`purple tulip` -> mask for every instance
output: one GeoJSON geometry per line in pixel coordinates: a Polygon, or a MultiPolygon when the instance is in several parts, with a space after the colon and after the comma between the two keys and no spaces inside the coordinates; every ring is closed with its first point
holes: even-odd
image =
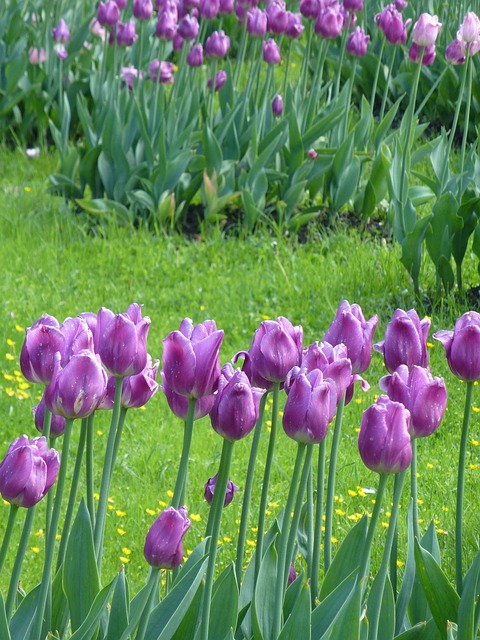
{"type": "Polygon", "coordinates": [[[363,372],[369,367],[372,356],[372,345],[373,335],[378,323],[378,318],[376,314],[366,322],[361,307],[357,304],[350,305],[345,299],[340,305],[338,309],[334,320],[325,334],[324,340],[334,346],[341,343],[346,344],[348,356],[352,364],[352,371],[354,374],[363,372]]]}
{"type": "Polygon", "coordinates": [[[211,422],[215,431],[227,440],[239,440],[248,435],[258,420],[260,400],[266,389],[252,387],[247,375],[238,369],[234,371],[231,364],[227,363],[222,369],[213,407],[210,413],[211,422]]]}
{"type": "Polygon", "coordinates": [[[411,418],[409,431],[412,439],[419,437],[426,437],[432,434],[439,426],[445,411],[447,400],[447,391],[443,378],[433,378],[428,368],[414,366],[409,370],[406,365],[402,365],[392,374],[381,378],[379,385],[392,401],[401,402],[410,412],[411,418]]]}
{"type": "Polygon", "coordinates": [[[135,23],[133,20],[126,23],[119,21],[111,31],[109,39],[109,43],[112,44],[116,41],[116,42],[119,47],[123,47],[132,46],[135,41],[138,37],[135,27],[135,23]]]}
{"type": "Polygon", "coordinates": [[[158,15],[158,18],[155,32],[156,36],[164,40],[171,41],[174,37],[177,31],[177,16],[167,10],[158,15]]]}
{"type": "Polygon", "coordinates": [[[277,35],[284,33],[288,25],[288,14],[283,3],[282,4],[274,0],[270,0],[265,10],[265,12],[267,19],[267,29],[268,31],[277,35]]]}
{"type": "MultiPolygon", "coordinates": [[[[216,474],[210,478],[204,486],[204,497],[208,504],[212,504],[214,494],[218,477],[218,474],[216,474]]],[[[229,479],[227,485],[223,507],[227,507],[232,501],[236,492],[239,487],[229,479]]]]}
{"type": "Polygon", "coordinates": [[[191,49],[187,55],[187,64],[191,67],[199,67],[203,65],[203,48],[201,44],[197,42],[191,49]]]}
{"type": "Polygon", "coordinates": [[[143,72],[138,70],[137,68],[132,65],[121,68],[121,75],[125,83],[129,90],[133,90],[135,81],[137,78],[142,79],[143,77],[143,72]]]}
{"type": "Polygon", "coordinates": [[[40,383],[45,385],[49,383],[53,374],[55,355],[58,351],[62,352],[65,344],[65,337],[59,327],[58,321],[50,315],[43,315],[30,327],[26,329],[26,336],[22,348],[20,358],[20,367],[23,374],[26,379],[33,383],[40,383]]]}
{"type": "Polygon", "coordinates": [[[416,63],[421,62],[422,66],[427,66],[432,65],[436,57],[435,46],[434,44],[423,47],[413,42],[408,53],[410,60],[416,63]]]}
{"type": "Polygon", "coordinates": [[[112,0],[107,0],[107,2],[100,2],[98,7],[97,14],[97,19],[99,23],[103,26],[112,26],[116,24],[119,20],[120,16],[120,12],[119,8],[116,3],[112,0]]]}
{"type": "MultiPolygon", "coordinates": [[[[44,396],[43,394],[41,401],[37,405],[33,407],[32,411],[34,415],[34,421],[36,429],[41,433],[43,433],[45,411],[46,405],[44,396]]],[[[52,414],[51,418],[50,433],[50,437],[57,437],[63,434],[65,427],[65,418],[62,416],[52,414]]]]}
{"type": "Polygon", "coordinates": [[[335,414],[337,406],[337,389],[335,383],[332,379],[324,379],[322,372],[317,368],[306,374],[301,372],[293,378],[285,405],[283,417],[283,427],[286,434],[298,442],[309,444],[323,442],[328,430],[328,426],[335,414]]]}
{"type": "Polygon", "coordinates": [[[198,35],[199,27],[198,21],[196,17],[189,15],[185,15],[181,20],[178,26],[178,33],[183,39],[188,40],[194,39],[198,35]]]}
{"type": "Polygon", "coordinates": [[[227,15],[232,14],[234,10],[234,4],[235,6],[234,0],[219,0],[219,13],[227,15]]]}
{"type": "Polygon", "coordinates": [[[354,31],[350,35],[347,40],[346,47],[347,51],[352,55],[356,57],[364,57],[367,52],[367,46],[370,36],[366,35],[361,27],[356,27],[354,31]]]}
{"type": "Polygon", "coordinates": [[[65,44],[69,42],[70,38],[70,32],[65,20],[61,17],[57,26],[52,29],[52,35],[53,39],[56,43],[60,43],[65,44]]]}
{"type": "Polygon", "coordinates": [[[480,379],[480,314],[474,311],[469,311],[463,315],[457,320],[453,331],[443,330],[437,332],[432,336],[441,342],[445,348],[447,360],[452,373],[458,378],[468,382],[480,379]]]}
{"type": "Polygon", "coordinates": [[[72,356],[82,350],[87,349],[93,352],[94,348],[94,336],[88,325],[86,320],[80,316],[72,318],[66,318],[59,329],[65,337],[64,345],[61,351],[62,357],[62,366],[64,366],[72,356]]]}
{"type": "Polygon", "coordinates": [[[247,32],[251,35],[257,37],[263,37],[267,30],[267,16],[265,12],[261,10],[257,7],[252,7],[247,13],[247,32]]]}
{"type": "Polygon", "coordinates": [[[412,35],[413,43],[421,47],[427,47],[434,45],[441,27],[441,22],[440,24],[436,15],[433,16],[427,13],[422,13],[413,28],[412,35]]]}
{"type": "Polygon", "coordinates": [[[48,408],[53,414],[60,415],[70,419],[83,418],[92,414],[99,406],[106,392],[107,386],[107,376],[101,364],[100,357],[88,350],[83,350],[73,356],[63,368],[60,363],[60,353],[57,354],[54,371],[51,382],[45,391],[45,401],[48,408]]]}
{"type": "Polygon", "coordinates": [[[399,473],[408,467],[412,458],[412,450],[409,432],[410,420],[410,413],[401,403],[393,402],[386,396],[380,396],[375,403],[368,408],[363,414],[358,442],[359,451],[364,464],[370,469],[380,474],[389,473],[399,473]]]}
{"type": "Polygon", "coordinates": [[[301,326],[294,327],[286,317],[279,317],[275,320],[267,320],[262,322],[256,331],[249,352],[239,352],[234,359],[234,363],[240,357],[244,357],[243,370],[247,375],[253,386],[271,390],[274,381],[283,383],[290,369],[300,364],[302,355],[303,330],[301,326]]]}
{"type": "Polygon", "coordinates": [[[151,81],[155,83],[158,82],[161,84],[173,84],[174,81],[173,76],[174,66],[172,63],[164,61],[160,62],[158,59],[154,59],[148,66],[148,73],[151,81]]]}
{"type": "Polygon", "coordinates": [[[397,10],[400,11],[404,10],[408,5],[408,1],[407,3],[406,0],[395,0],[394,5],[397,10]]]}
{"type": "Polygon", "coordinates": [[[182,543],[183,537],[190,526],[187,508],[184,505],[177,510],[172,507],[165,509],[159,516],[150,528],[146,537],[144,549],[144,556],[147,562],[153,567],[167,569],[173,569],[177,567],[181,564],[183,557],[183,548],[182,543]]]}
{"type": "Polygon", "coordinates": [[[30,48],[28,52],[29,60],[30,64],[37,65],[42,63],[47,60],[47,56],[46,52],[44,48],[39,49],[37,48],[30,48]]]}
{"type": "Polygon", "coordinates": [[[125,313],[115,314],[104,306],[99,310],[95,341],[95,350],[99,354],[103,364],[110,375],[119,376],[129,376],[139,374],[147,364],[147,336],[151,321],[149,317],[142,318],[140,305],[134,303],[130,305],[125,313]]]}
{"type": "Polygon", "coordinates": [[[332,39],[337,38],[343,29],[344,21],[338,2],[336,2],[320,10],[319,14],[315,23],[315,32],[319,35],[325,38],[332,39]]]}
{"type": "Polygon", "coordinates": [[[457,38],[447,46],[445,53],[445,58],[453,64],[458,65],[465,63],[466,55],[466,45],[460,40],[457,38]]]}
{"type": "Polygon", "coordinates": [[[363,8],[363,0],[343,0],[343,5],[346,10],[350,12],[358,12],[362,10],[363,8]]]}
{"type": "MultiPolygon", "coordinates": [[[[184,421],[186,421],[188,413],[188,398],[173,391],[169,386],[162,370],[162,390],[167,400],[170,409],[176,416],[184,421]]],[[[214,394],[201,397],[196,400],[194,415],[194,421],[200,419],[209,414],[213,407],[214,401],[214,394]]]]}
{"type": "Polygon", "coordinates": [[[276,95],[273,100],[272,103],[272,111],[273,115],[278,117],[278,116],[282,115],[283,111],[283,100],[281,95],[276,95]]]}
{"type": "Polygon", "coordinates": [[[182,322],[179,330],[171,332],[164,340],[163,372],[168,385],[174,392],[187,397],[199,398],[210,395],[215,391],[220,374],[219,351],[224,335],[223,329],[217,331],[215,321],[208,320],[194,326],[192,320],[185,318],[182,322]]]}
{"type": "Polygon", "coordinates": [[[300,12],[305,18],[310,19],[317,19],[320,9],[320,0],[300,0],[300,4],[299,8],[300,12]]]}
{"type": "Polygon", "coordinates": [[[220,8],[219,4],[219,0],[200,0],[199,7],[199,15],[203,18],[210,20],[214,19],[218,15],[220,8]]]}
{"type": "Polygon", "coordinates": [[[287,25],[285,29],[285,35],[291,39],[295,39],[299,38],[302,34],[304,30],[304,26],[302,22],[302,18],[300,14],[296,14],[288,11],[287,14],[288,20],[287,25]]]}
{"type": "Polygon", "coordinates": [[[152,360],[149,355],[147,358],[147,364],[142,372],[136,375],[124,377],[122,385],[121,405],[126,408],[138,408],[144,406],[153,396],[157,391],[159,386],[156,380],[160,360],[156,359],[152,364],[152,360]]]}
{"type": "Polygon", "coordinates": [[[230,44],[230,39],[223,30],[218,31],[214,31],[207,39],[205,45],[205,52],[208,56],[221,58],[225,56],[229,50],[230,44]]]}
{"type": "Polygon", "coordinates": [[[474,12],[470,11],[465,16],[459,30],[457,34],[457,38],[468,44],[478,41],[480,37],[480,19],[474,12]]]}
{"type": "Polygon", "coordinates": [[[268,64],[280,64],[281,60],[280,50],[278,44],[273,39],[269,39],[262,42],[263,53],[263,57],[264,61],[268,64]]]}
{"type": "Polygon", "coordinates": [[[141,20],[148,20],[152,17],[153,9],[153,5],[151,0],[133,0],[133,14],[136,19],[141,20]]]}
{"type": "Polygon", "coordinates": [[[120,10],[124,10],[126,8],[127,4],[127,0],[114,0],[120,10]]]}
{"type": "Polygon", "coordinates": [[[398,44],[404,44],[407,39],[407,34],[406,27],[410,24],[411,20],[408,20],[404,23],[401,15],[394,4],[389,4],[380,13],[375,16],[375,20],[377,23],[379,28],[383,31],[388,42],[395,45],[398,44]]]}
{"type": "Polygon", "coordinates": [[[43,436],[29,440],[27,436],[23,435],[12,442],[4,458],[0,464],[0,493],[4,500],[22,507],[29,508],[38,503],[45,495],[56,480],[60,464],[60,458],[58,452],[54,449],[47,449],[47,442],[43,436]]]}
{"type": "Polygon", "coordinates": [[[415,365],[423,367],[428,367],[428,359],[427,340],[430,327],[430,319],[424,318],[421,322],[416,310],[412,309],[407,312],[400,309],[396,309],[391,320],[387,326],[384,340],[374,345],[374,350],[383,354],[385,365],[388,371],[392,373],[401,365],[405,365],[409,368],[415,365]]]}
{"type": "MultiPolygon", "coordinates": [[[[226,71],[222,70],[221,70],[216,74],[215,79],[215,92],[219,91],[224,85],[227,79],[227,75],[226,71]]],[[[214,78],[210,77],[207,83],[207,88],[211,89],[213,85],[213,79],[214,78]]]]}

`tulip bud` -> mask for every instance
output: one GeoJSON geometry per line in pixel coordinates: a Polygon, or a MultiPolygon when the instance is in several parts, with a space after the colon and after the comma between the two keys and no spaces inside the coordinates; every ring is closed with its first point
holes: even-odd
{"type": "Polygon", "coordinates": [[[153,396],[157,391],[159,386],[156,380],[159,365],[159,361],[157,358],[152,365],[151,356],[147,356],[147,364],[143,371],[136,375],[130,376],[126,376],[123,380],[122,384],[121,405],[126,408],[138,408],[144,406],[153,396]]]}
{"type": "Polygon", "coordinates": [[[453,64],[457,65],[464,64],[466,57],[466,45],[460,40],[456,37],[447,47],[445,51],[445,58],[453,64]]]}
{"type": "Polygon", "coordinates": [[[366,35],[361,27],[356,27],[354,31],[350,35],[347,40],[346,47],[347,51],[352,55],[358,57],[364,57],[367,52],[367,44],[371,36],[366,35]]]}
{"type": "Polygon", "coordinates": [[[177,31],[177,18],[172,12],[168,11],[164,11],[158,14],[158,18],[155,32],[157,37],[167,41],[172,41],[177,31]]]}
{"type": "Polygon", "coordinates": [[[199,67],[203,65],[203,46],[199,43],[193,46],[187,55],[187,64],[192,67],[199,67]]]}
{"type": "Polygon", "coordinates": [[[42,436],[30,440],[24,435],[15,440],[10,446],[5,457],[0,464],[0,493],[4,500],[22,507],[28,508],[33,506],[41,500],[56,480],[60,464],[60,458],[58,452],[53,448],[48,451],[46,439],[42,436]]]}
{"type": "Polygon", "coordinates": [[[441,342],[445,349],[448,364],[453,374],[458,378],[468,382],[480,379],[480,314],[474,311],[468,311],[457,320],[453,331],[442,330],[435,333],[433,337],[441,342]]]}
{"type": "Polygon", "coordinates": [[[261,10],[257,7],[252,7],[247,13],[247,32],[251,35],[257,37],[262,37],[265,35],[267,28],[267,16],[265,12],[261,10]]]}
{"type": "Polygon", "coordinates": [[[146,560],[152,567],[168,569],[173,569],[177,567],[181,564],[183,557],[183,550],[182,541],[183,537],[190,526],[190,521],[188,517],[187,507],[183,506],[177,510],[172,507],[168,508],[162,512],[150,528],[146,537],[144,549],[144,555],[146,560]]]}
{"type": "Polygon", "coordinates": [[[178,26],[178,33],[182,38],[186,40],[190,40],[196,38],[198,34],[199,29],[199,25],[198,21],[196,17],[189,15],[183,17],[178,26]]]}
{"type": "Polygon", "coordinates": [[[46,52],[44,48],[39,49],[37,48],[30,48],[28,52],[29,58],[29,63],[36,65],[41,64],[47,60],[47,56],[46,52]]]}
{"type": "Polygon", "coordinates": [[[318,16],[320,8],[320,4],[319,0],[300,0],[299,8],[300,12],[305,18],[316,19],[318,16]]]}
{"type": "Polygon", "coordinates": [[[340,305],[338,309],[334,320],[325,334],[324,341],[328,342],[332,345],[336,345],[342,343],[346,345],[348,358],[351,360],[353,373],[362,373],[369,367],[372,355],[372,345],[373,335],[378,323],[378,317],[376,315],[366,321],[359,305],[355,304],[351,305],[345,300],[340,305]]]}
{"type": "Polygon", "coordinates": [[[241,439],[250,433],[258,420],[260,399],[266,391],[252,386],[246,374],[239,370],[234,371],[231,364],[227,363],[223,368],[218,383],[218,388],[210,415],[213,428],[220,435],[226,439],[234,441],[241,439]]]}
{"type": "MultiPolygon", "coordinates": [[[[216,474],[210,478],[204,486],[204,497],[208,504],[212,504],[214,494],[218,477],[218,474],[216,474]]],[[[236,492],[239,487],[229,479],[227,485],[224,502],[224,507],[228,506],[232,501],[236,492]]]]}
{"type": "MultiPolygon", "coordinates": [[[[354,382],[352,374],[352,366],[347,354],[347,347],[341,343],[333,347],[327,342],[315,342],[303,350],[302,359],[300,367],[300,371],[306,374],[316,369],[320,369],[325,379],[329,378],[335,382],[337,393],[337,405],[343,397],[348,387],[354,382]]],[[[291,374],[296,371],[294,367],[287,376],[285,383],[285,391],[289,392],[291,374]]]]}
{"type": "MultiPolygon", "coordinates": [[[[222,70],[216,74],[215,79],[215,92],[219,91],[224,85],[227,79],[227,75],[226,71],[222,70]]],[[[213,85],[213,79],[212,77],[208,79],[207,84],[207,88],[211,89],[213,85]]]]}
{"type": "Polygon", "coordinates": [[[264,61],[268,64],[280,64],[281,60],[280,50],[277,43],[271,38],[266,41],[262,42],[263,53],[263,57],[264,61]]]}
{"type": "Polygon", "coordinates": [[[73,318],[66,318],[62,324],[60,330],[64,336],[65,340],[62,350],[62,365],[65,365],[73,355],[84,349],[94,351],[94,339],[93,334],[88,325],[86,320],[80,316],[73,318]]]}
{"type": "Polygon", "coordinates": [[[218,15],[220,8],[220,4],[219,0],[200,0],[199,7],[199,15],[203,18],[210,20],[214,19],[218,15]]]}
{"type": "Polygon", "coordinates": [[[325,38],[332,39],[338,37],[341,32],[344,25],[344,20],[338,3],[326,7],[320,10],[318,17],[315,23],[315,32],[319,35],[325,38]]]}
{"type": "Polygon", "coordinates": [[[288,25],[288,12],[285,11],[285,7],[274,0],[271,0],[268,4],[265,10],[265,13],[267,17],[267,30],[270,32],[278,35],[284,33],[288,25]]]}
{"type": "Polygon", "coordinates": [[[33,383],[41,383],[46,385],[50,382],[53,372],[55,355],[58,351],[62,352],[65,344],[65,337],[59,327],[58,321],[50,315],[43,315],[30,327],[26,329],[26,336],[22,348],[20,358],[20,367],[22,372],[26,379],[33,383]]]}
{"type": "Polygon", "coordinates": [[[409,432],[410,420],[410,413],[401,403],[393,402],[386,396],[380,396],[375,404],[371,405],[363,414],[358,442],[359,451],[364,464],[370,469],[378,473],[399,473],[408,467],[412,458],[412,450],[409,432]]]}
{"type": "Polygon", "coordinates": [[[97,18],[100,25],[105,26],[111,26],[115,25],[118,21],[120,16],[120,12],[119,8],[116,3],[112,0],[107,0],[107,2],[100,2],[98,7],[97,14],[97,18]]]}
{"type": "Polygon", "coordinates": [[[426,344],[430,327],[430,319],[424,318],[421,322],[416,310],[412,309],[407,312],[397,308],[391,320],[387,326],[384,340],[374,345],[373,349],[383,354],[385,365],[388,371],[392,373],[401,365],[406,365],[409,369],[415,365],[423,367],[428,367],[428,352],[426,344]]]}
{"type": "Polygon", "coordinates": [[[295,580],[297,577],[297,575],[294,564],[292,563],[291,562],[290,566],[288,578],[288,585],[292,584],[295,580]]]}
{"type": "Polygon", "coordinates": [[[230,38],[226,36],[223,30],[219,31],[214,31],[207,39],[205,45],[205,53],[212,57],[224,57],[227,53],[229,49],[230,45],[230,38]]]}
{"type": "Polygon", "coordinates": [[[433,16],[427,13],[422,13],[413,28],[412,35],[413,43],[421,47],[427,47],[435,44],[441,26],[436,15],[433,16]]]}
{"type": "Polygon", "coordinates": [[[148,20],[151,18],[153,11],[153,6],[151,0],[133,0],[133,14],[136,19],[143,20],[148,20]]]}
{"type": "Polygon", "coordinates": [[[216,388],[220,374],[219,351],[225,332],[216,329],[216,323],[212,320],[208,320],[195,326],[190,318],[185,318],[180,325],[180,330],[171,332],[163,341],[164,348],[163,363],[163,372],[166,381],[171,390],[183,396],[199,398],[212,394],[216,388]]]}
{"type": "MultiPolygon", "coordinates": [[[[31,409],[34,415],[34,420],[35,426],[40,433],[43,433],[45,411],[46,405],[44,396],[43,394],[41,401],[31,409]]],[[[65,427],[65,418],[62,416],[52,414],[51,418],[50,433],[50,437],[57,437],[63,434],[65,427]]]]}
{"type": "Polygon", "coordinates": [[[279,116],[283,113],[283,100],[281,95],[276,95],[273,100],[272,103],[272,111],[273,115],[278,117],[279,116]]]}
{"type": "Polygon", "coordinates": [[[157,82],[161,84],[174,84],[173,76],[174,66],[172,63],[164,61],[160,62],[158,59],[154,59],[148,66],[148,73],[151,81],[155,83],[157,82]]]}
{"type": "Polygon", "coordinates": [[[394,4],[389,4],[380,13],[375,16],[375,20],[382,31],[383,31],[388,42],[392,44],[404,44],[407,39],[407,35],[406,28],[411,21],[409,20],[404,24],[402,17],[394,4]]]}
{"type": "Polygon", "coordinates": [[[123,47],[132,46],[135,41],[138,37],[136,30],[135,23],[132,19],[130,22],[124,23],[120,21],[116,24],[115,28],[111,30],[110,37],[112,43],[116,33],[116,41],[118,46],[123,47]]]}
{"type": "Polygon", "coordinates": [[[52,34],[53,40],[57,43],[62,43],[64,44],[69,42],[70,38],[70,32],[66,23],[62,17],[57,26],[52,29],[52,34]]]}

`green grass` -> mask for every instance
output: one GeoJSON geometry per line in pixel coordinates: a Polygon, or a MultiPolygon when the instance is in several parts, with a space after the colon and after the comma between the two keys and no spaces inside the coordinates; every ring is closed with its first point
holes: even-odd
{"type": "MultiPolygon", "coordinates": [[[[2,209],[0,215],[1,254],[3,267],[0,283],[0,414],[2,418],[0,453],[2,457],[12,439],[23,433],[35,436],[31,412],[41,390],[32,387],[21,389],[18,360],[23,338],[23,329],[45,311],[60,319],[105,306],[120,313],[133,301],[144,304],[144,313],[152,318],[148,349],[154,359],[162,356],[162,340],[187,315],[197,322],[212,317],[226,333],[220,356],[223,364],[239,350],[248,348],[257,325],[267,317],[287,316],[294,324],[303,324],[305,345],[322,338],[342,298],[361,305],[367,318],[377,312],[380,318],[375,340],[381,340],[386,325],[396,307],[407,309],[415,306],[412,287],[400,262],[398,250],[385,241],[372,240],[348,228],[329,234],[311,231],[309,241],[303,245],[288,237],[273,239],[263,232],[244,240],[224,236],[215,228],[200,240],[165,235],[155,237],[143,231],[109,226],[103,237],[88,232],[82,219],[74,216],[60,200],[45,194],[47,174],[55,168],[56,159],[42,154],[40,161],[29,161],[20,154],[0,151],[2,209]]],[[[118,570],[123,558],[129,558],[127,569],[133,591],[138,590],[148,573],[143,557],[143,540],[156,512],[169,503],[169,493],[173,488],[181,448],[182,424],[170,414],[161,391],[144,410],[130,411],[111,490],[112,503],[107,522],[104,568],[105,582],[118,570]]],[[[437,343],[430,349],[432,374],[445,376],[450,397],[445,422],[434,436],[419,443],[419,497],[423,531],[433,517],[437,526],[447,574],[453,576],[453,538],[457,457],[465,387],[450,375],[442,347],[437,343]]],[[[371,495],[358,496],[358,488],[376,487],[377,477],[363,466],[357,451],[356,440],[362,412],[379,393],[378,378],[385,373],[380,355],[375,353],[371,367],[365,375],[372,387],[366,395],[359,391],[345,413],[337,482],[337,517],[333,535],[340,541],[358,513],[372,510],[371,495]]],[[[192,549],[203,534],[209,508],[203,500],[203,483],[216,472],[222,443],[205,419],[195,424],[186,504],[196,519],[185,539],[185,548],[192,549]]],[[[250,437],[236,445],[231,476],[241,488],[233,504],[225,512],[221,529],[226,541],[218,557],[221,563],[233,556],[250,437]]],[[[465,522],[466,558],[473,559],[480,522],[476,499],[480,470],[477,466],[478,446],[469,442],[465,522]]],[[[277,513],[285,500],[296,448],[281,431],[273,469],[269,520],[277,513]]],[[[43,511],[40,507],[29,547],[22,584],[28,591],[35,583],[41,571],[43,551],[43,511]]],[[[466,308],[451,298],[432,314],[432,331],[450,327],[466,308]]],[[[109,417],[105,414],[97,418],[96,468],[98,481],[109,417]]],[[[268,436],[266,429],[262,438],[256,484],[259,488],[268,436]]],[[[473,410],[470,440],[480,440],[477,412],[473,410]]],[[[0,536],[6,523],[9,506],[0,504],[0,536]]],[[[13,559],[11,553],[0,586],[4,588],[13,559]]],[[[466,280],[475,283],[473,264],[466,269],[466,280]]],[[[426,266],[425,281],[433,290],[434,278],[426,266]]],[[[406,490],[401,517],[403,525],[408,499],[406,490]]],[[[19,516],[14,539],[18,539],[23,518],[19,516]]],[[[400,558],[404,559],[402,532],[400,558]]],[[[480,405],[477,389],[473,401],[480,405]]],[[[259,501],[259,489],[252,512],[259,501]]],[[[376,536],[383,539],[383,529],[376,536]]]]}

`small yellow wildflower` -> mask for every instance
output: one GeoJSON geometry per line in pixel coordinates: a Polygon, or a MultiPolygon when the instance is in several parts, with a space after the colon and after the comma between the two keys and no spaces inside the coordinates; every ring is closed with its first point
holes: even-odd
{"type": "Polygon", "coordinates": [[[189,518],[195,522],[200,522],[202,518],[201,517],[199,514],[193,513],[191,514],[189,514],[189,518]]]}

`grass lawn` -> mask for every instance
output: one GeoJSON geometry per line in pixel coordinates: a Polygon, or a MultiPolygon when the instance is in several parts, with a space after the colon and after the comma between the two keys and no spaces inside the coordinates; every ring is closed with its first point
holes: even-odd
{"type": "MultiPolygon", "coordinates": [[[[367,318],[377,313],[380,319],[375,340],[382,339],[385,327],[396,307],[409,309],[415,306],[412,287],[399,260],[398,249],[387,242],[366,237],[355,230],[342,229],[330,234],[311,231],[308,242],[301,244],[290,238],[271,239],[264,231],[244,240],[224,236],[215,228],[200,240],[169,236],[154,236],[144,231],[110,227],[102,237],[88,232],[82,221],[71,214],[62,201],[46,194],[48,173],[55,169],[56,158],[44,155],[33,161],[0,149],[1,195],[0,230],[3,276],[0,281],[0,414],[2,418],[0,453],[2,457],[12,439],[24,433],[35,436],[31,410],[41,391],[25,383],[17,373],[24,328],[46,311],[60,319],[105,306],[120,313],[133,301],[144,304],[143,312],[152,319],[148,348],[153,358],[162,358],[162,340],[187,315],[197,322],[212,317],[226,333],[221,352],[222,363],[250,345],[254,330],[262,320],[282,315],[303,326],[305,345],[322,338],[342,298],[360,304],[367,318]]],[[[157,512],[169,504],[181,448],[182,424],[170,414],[165,399],[160,391],[144,409],[129,412],[113,482],[106,534],[105,581],[125,562],[133,591],[138,590],[148,573],[143,556],[144,537],[157,512]]],[[[434,518],[448,576],[453,577],[453,540],[457,459],[465,389],[449,372],[442,345],[430,340],[432,374],[445,376],[450,397],[445,420],[435,435],[419,444],[419,508],[423,530],[434,518]]],[[[358,515],[372,509],[372,495],[359,489],[376,487],[377,478],[363,466],[355,446],[362,412],[379,395],[378,378],[385,373],[381,356],[376,353],[365,376],[372,386],[367,394],[359,390],[345,411],[337,483],[337,518],[333,535],[340,541],[358,515]]],[[[186,549],[192,549],[202,536],[209,508],[203,499],[203,483],[216,472],[222,443],[205,419],[195,424],[186,501],[193,524],[185,539],[186,549]]],[[[467,463],[465,530],[465,552],[470,562],[477,547],[480,516],[477,506],[477,489],[480,478],[479,394],[475,389],[467,463]]],[[[236,445],[231,477],[241,487],[234,502],[225,512],[222,525],[223,547],[218,557],[221,563],[233,557],[250,437],[236,445]]],[[[280,431],[274,463],[268,519],[278,512],[285,500],[296,448],[280,431]]],[[[28,591],[35,583],[41,570],[43,549],[43,510],[39,508],[22,581],[28,591]]],[[[432,312],[432,331],[453,327],[454,319],[468,309],[452,299],[432,312]]],[[[109,423],[107,414],[97,418],[96,466],[98,477],[109,423]]],[[[258,479],[259,487],[268,437],[268,423],[262,438],[258,479]]],[[[465,261],[465,283],[476,284],[474,266],[465,261]]],[[[0,536],[7,521],[8,506],[0,503],[0,536]]],[[[13,559],[10,554],[0,587],[4,587],[13,559]]],[[[434,275],[427,273],[425,279],[433,291],[434,275]]],[[[23,518],[18,517],[15,535],[18,539],[23,518]]],[[[255,515],[261,490],[257,491],[252,511],[255,515]]],[[[409,496],[406,489],[403,510],[405,514],[409,496]]],[[[400,532],[400,559],[405,550],[400,532]]],[[[416,305],[421,317],[426,311],[416,305]]],[[[400,514],[402,530],[406,518],[400,514]]]]}

